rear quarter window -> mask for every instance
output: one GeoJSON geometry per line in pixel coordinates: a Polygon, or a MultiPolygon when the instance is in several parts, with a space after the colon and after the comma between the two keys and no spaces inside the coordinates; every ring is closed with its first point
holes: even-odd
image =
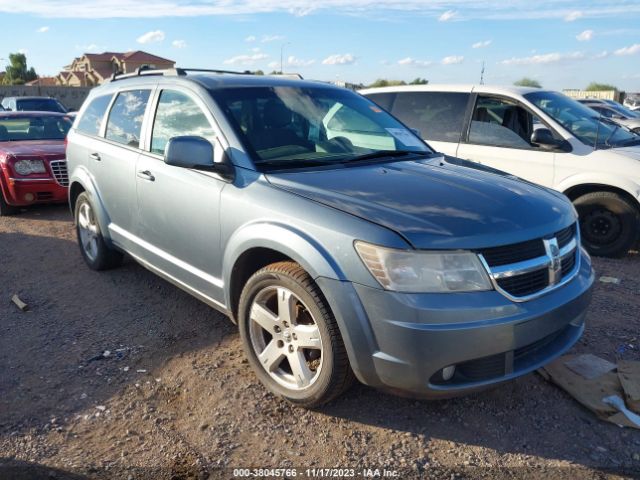
{"type": "Polygon", "coordinates": [[[419,131],[422,138],[433,141],[456,142],[460,140],[469,98],[469,94],[458,92],[453,93],[431,92],[398,92],[392,108],[391,113],[408,126],[419,131]]]}
{"type": "Polygon", "coordinates": [[[103,95],[93,99],[85,110],[77,125],[77,130],[90,135],[98,135],[101,129],[104,116],[113,95],[103,95]]]}

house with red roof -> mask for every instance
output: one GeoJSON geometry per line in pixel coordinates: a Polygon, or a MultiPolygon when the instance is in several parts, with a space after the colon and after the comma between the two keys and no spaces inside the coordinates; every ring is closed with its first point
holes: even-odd
{"type": "Polygon", "coordinates": [[[164,58],[142,51],[131,51],[122,53],[118,52],[87,53],[75,58],[71,64],[66,66],[55,78],[57,85],[70,86],[93,86],[98,85],[108,80],[114,72],[129,73],[133,72],[140,67],[163,69],[174,68],[175,61],[164,58]]]}

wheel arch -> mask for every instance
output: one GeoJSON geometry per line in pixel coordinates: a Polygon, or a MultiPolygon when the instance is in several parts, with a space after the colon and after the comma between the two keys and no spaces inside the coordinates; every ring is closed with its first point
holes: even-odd
{"type": "Polygon", "coordinates": [[[619,194],[624,198],[640,212],[640,205],[638,199],[631,194],[628,190],[617,186],[599,183],[582,183],[570,187],[563,191],[563,192],[572,202],[581,196],[589,193],[602,192],[604,191],[619,194]]]}
{"type": "Polygon", "coordinates": [[[77,168],[70,179],[69,190],[69,205],[72,215],[75,215],[75,206],[78,196],[85,191],[91,200],[94,213],[96,217],[105,242],[111,247],[111,241],[108,228],[110,222],[110,218],[105,208],[102,200],[90,174],[82,168],[77,168]]]}
{"type": "Polygon", "coordinates": [[[292,261],[298,263],[314,280],[320,277],[325,277],[337,279],[345,279],[344,274],[327,250],[308,236],[288,225],[258,222],[244,227],[230,238],[226,248],[223,263],[223,276],[225,284],[229,286],[225,293],[227,306],[233,321],[237,321],[238,302],[243,288],[249,278],[257,271],[267,265],[280,261],[292,261]]]}

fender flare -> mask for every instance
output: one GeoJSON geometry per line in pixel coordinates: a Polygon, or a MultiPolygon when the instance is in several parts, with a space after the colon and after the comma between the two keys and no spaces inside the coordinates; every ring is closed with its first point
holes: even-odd
{"type": "MultiPolygon", "coordinates": [[[[69,207],[72,209],[71,200],[71,192],[75,184],[80,185],[90,198],[92,203],[93,208],[102,236],[108,246],[113,247],[108,227],[111,221],[95,183],[93,177],[88,170],[83,167],[79,167],[74,170],[69,182],[69,207]]],[[[74,211],[72,210],[72,215],[75,215],[74,211]]]]}
{"type": "Polygon", "coordinates": [[[635,199],[638,204],[640,204],[640,185],[632,180],[600,172],[596,175],[589,173],[580,173],[563,179],[556,187],[557,190],[564,193],[573,188],[588,185],[600,185],[607,187],[621,190],[625,192],[635,199]]]}
{"type": "Polygon", "coordinates": [[[304,232],[284,223],[268,221],[257,221],[246,225],[237,230],[228,240],[223,257],[222,274],[225,285],[225,300],[227,305],[231,305],[231,279],[234,267],[241,256],[246,252],[254,248],[267,248],[283,254],[300,264],[314,280],[320,277],[325,277],[340,280],[346,280],[345,274],[332,256],[321,244],[304,232]]]}

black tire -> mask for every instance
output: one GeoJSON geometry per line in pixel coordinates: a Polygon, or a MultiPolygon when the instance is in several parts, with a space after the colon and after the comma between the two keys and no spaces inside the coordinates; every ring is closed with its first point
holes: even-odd
{"type": "Polygon", "coordinates": [[[98,223],[93,214],[94,209],[89,197],[84,191],[78,195],[75,205],[74,216],[78,243],[82,256],[89,268],[96,270],[105,270],[115,268],[121,265],[123,257],[122,253],[109,247],[105,242],[98,223]],[[95,250],[94,254],[88,253],[88,249],[83,246],[81,228],[79,217],[81,211],[85,205],[89,208],[95,228],[95,250]]]}
{"type": "Polygon", "coordinates": [[[296,405],[308,408],[313,408],[323,405],[343,393],[353,383],[354,377],[337,323],[322,293],[309,275],[295,262],[279,262],[267,266],[255,273],[247,282],[243,290],[239,301],[238,318],[240,333],[246,355],[255,373],[268,390],[296,405]],[[295,295],[307,309],[319,331],[322,349],[316,379],[308,386],[298,390],[285,387],[272,378],[260,362],[251,338],[250,313],[255,299],[260,293],[276,287],[283,287],[295,295]]]}
{"type": "Polygon", "coordinates": [[[14,206],[9,205],[5,200],[1,190],[0,191],[0,216],[8,216],[16,214],[18,212],[18,208],[14,206]]]}
{"type": "Polygon", "coordinates": [[[583,244],[590,254],[597,256],[610,257],[622,257],[638,242],[640,231],[640,212],[636,206],[632,204],[619,193],[603,191],[589,193],[579,197],[573,202],[580,216],[580,224],[583,244]]]}

